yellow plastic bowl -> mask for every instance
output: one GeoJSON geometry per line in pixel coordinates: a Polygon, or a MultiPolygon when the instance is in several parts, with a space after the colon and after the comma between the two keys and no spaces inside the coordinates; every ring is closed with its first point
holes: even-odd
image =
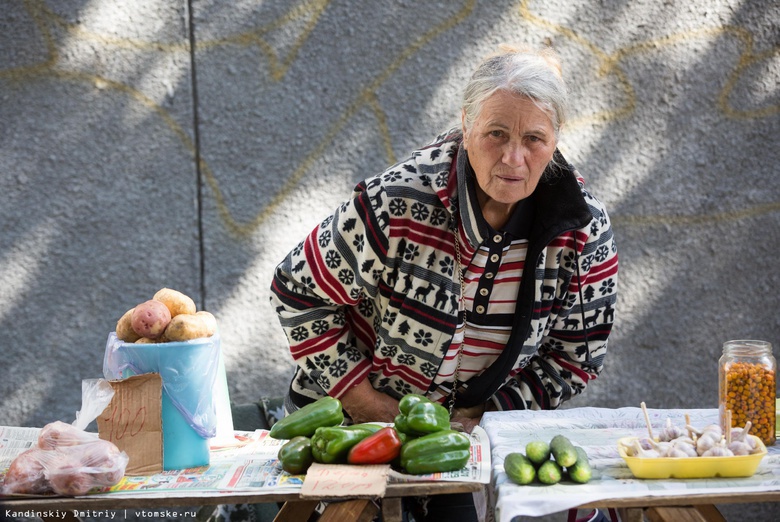
{"type": "Polygon", "coordinates": [[[761,460],[767,453],[766,448],[760,453],[743,456],[713,457],[661,458],[649,458],[635,457],[626,455],[624,445],[629,445],[637,437],[629,437],[618,440],[618,446],[619,454],[625,461],[633,475],[637,478],[646,479],[662,479],[673,478],[682,479],[728,477],[748,477],[754,474],[761,460]]]}

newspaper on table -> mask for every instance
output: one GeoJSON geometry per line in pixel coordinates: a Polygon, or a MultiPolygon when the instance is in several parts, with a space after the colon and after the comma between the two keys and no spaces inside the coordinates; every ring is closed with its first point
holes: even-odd
{"type": "MultiPolygon", "coordinates": [[[[210,465],[196,468],[166,471],[148,476],[126,476],[115,486],[95,490],[89,494],[105,494],[114,496],[146,494],[150,497],[164,496],[175,489],[177,496],[205,496],[217,491],[228,492],[251,491],[255,493],[280,493],[300,491],[305,475],[292,475],[282,470],[277,458],[279,449],[287,441],[271,438],[268,430],[257,430],[253,432],[236,431],[236,444],[211,448],[210,465]]],[[[489,483],[491,470],[489,441],[485,431],[477,427],[471,435],[471,457],[466,467],[459,471],[418,476],[395,473],[389,478],[389,482],[432,481],[452,481],[489,483]]],[[[0,427],[0,487],[7,470],[14,458],[20,453],[37,444],[39,428],[0,427]]]]}
{"type": "Polygon", "coordinates": [[[6,472],[10,465],[17,455],[37,445],[37,441],[40,428],[10,427],[0,426],[0,484],[6,472]]]}
{"type": "Polygon", "coordinates": [[[426,481],[444,481],[473,482],[485,484],[489,484],[491,475],[490,442],[486,432],[482,427],[476,426],[469,435],[471,440],[470,458],[466,466],[460,470],[422,475],[411,475],[391,470],[389,476],[389,483],[404,483],[426,481]]]}
{"type": "MultiPolygon", "coordinates": [[[[635,478],[618,452],[617,439],[630,436],[643,437],[649,434],[642,409],[630,407],[612,409],[587,407],[548,411],[535,411],[487,412],[481,422],[489,437],[491,445],[494,481],[489,489],[490,505],[495,506],[494,517],[499,522],[508,522],[519,516],[537,517],[567,510],[586,503],[607,499],[637,497],[771,491],[780,491],[780,447],[771,445],[753,477],[736,478],[684,479],[662,479],[644,480],[635,478]],[[509,453],[521,451],[531,440],[551,440],[555,434],[564,434],[576,445],[586,450],[593,470],[593,479],[585,485],[566,482],[548,486],[531,485],[523,486],[511,482],[504,471],[504,459],[509,453]]],[[[667,410],[649,409],[648,412],[653,432],[657,433],[665,426],[668,417],[675,426],[684,426],[686,413],[690,416],[692,426],[699,427],[718,423],[718,411],[714,409],[667,410]]]]}

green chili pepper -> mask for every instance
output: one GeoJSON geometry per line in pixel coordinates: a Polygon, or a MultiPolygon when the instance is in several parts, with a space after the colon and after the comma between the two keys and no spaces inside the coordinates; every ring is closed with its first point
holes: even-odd
{"type": "Polygon", "coordinates": [[[463,433],[448,429],[436,432],[410,441],[403,445],[401,452],[401,466],[410,474],[425,474],[439,472],[454,471],[462,468],[467,464],[470,454],[470,438],[463,433]]]}
{"type": "Polygon", "coordinates": [[[337,463],[346,463],[349,450],[355,445],[377,431],[371,428],[361,427],[361,425],[353,426],[323,427],[317,429],[312,437],[312,453],[315,461],[326,464],[337,463]]]}
{"type": "Polygon", "coordinates": [[[423,435],[451,428],[450,426],[449,412],[441,404],[435,403],[420,395],[414,394],[410,394],[403,397],[399,403],[399,409],[400,413],[395,418],[394,423],[397,430],[404,433],[415,435],[423,435]]]}
{"type": "Polygon", "coordinates": [[[299,409],[275,423],[268,434],[275,439],[291,439],[297,436],[312,436],[319,427],[339,426],[343,421],[344,417],[340,401],[332,397],[326,396],[299,409]]]}
{"type": "Polygon", "coordinates": [[[298,436],[291,439],[281,447],[278,453],[278,458],[284,471],[294,475],[303,474],[306,472],[313,462],[312,447],[312,443],[310,437],[298,436]]]}

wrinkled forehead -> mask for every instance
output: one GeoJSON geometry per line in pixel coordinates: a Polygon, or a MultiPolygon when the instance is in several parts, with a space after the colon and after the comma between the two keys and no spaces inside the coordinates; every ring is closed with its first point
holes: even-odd
{"type": "MultiPolygon", "coordinates": [[[[508,89],[498,89],[478,103],[472,118],[463,110],[462,116],[464,132],[468,131],[478,122],[483,124],[489,121],[496,122],[500,120],[506,125],[508,120],[512,119],[519,108],[525,111],[536,112],[532,109],[537,109],[552,127],[557,136],[558,131],[554,108],[551,103],[538,100],[525,94],[515,93],[508,89]]],[[[536,116],[541,116],[537,112],[536,116]]]]}

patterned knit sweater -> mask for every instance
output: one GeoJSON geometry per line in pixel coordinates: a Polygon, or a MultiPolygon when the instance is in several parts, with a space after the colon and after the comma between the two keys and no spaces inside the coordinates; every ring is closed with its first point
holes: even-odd
{"type": "MultiPolygon", "coordinates": [[[[272,284],[272,301],[290,345],[290,352],[298,366],[284,407],[290,412],[326,394],[337,397],[368,377],[374,388],[398,399],[408,393],[426,394],[436,388],[433,383],[459,322],[458,307],[460,284],[455,264],[454,223],[472,251],[485,236],[484,223],[466,197],[468,160],[461,147],[462,137],[456,131],[413,153],[411,157],[358,184],[351,198],[317,226],[277,267],[272,284]],[[431,290],[437,297],[426,302],[431,290]]],[[[527,256],[518,293],[512,332],[504,350],[484,372],[470,378],[457,392],[456,407],[466,407],[492,400],[498,409],[552,409],[582,390],[601,373],[617,297],[617,252],[609,220],[603,205],[586,191],[575,170],[558,152],[533,194],[535,212],[528,240],[527,256]]]]}

